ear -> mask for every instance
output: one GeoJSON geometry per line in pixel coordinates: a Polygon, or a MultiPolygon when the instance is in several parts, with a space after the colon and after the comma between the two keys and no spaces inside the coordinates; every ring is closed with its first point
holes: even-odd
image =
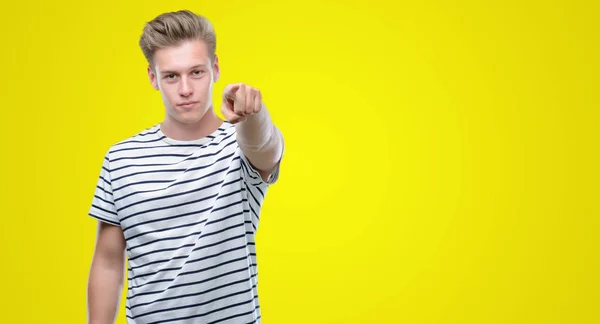
{"type": "Polygon", "coordinates": [[[152,67],[152,66],[149,65],[147,69],[148,76],[152,86],[155,90],[159,90],[156,73],[154,71],[152,67]]]}
{"type": "Polygon", "coordinates": [[[218,57],[219,56],[215,55],[215,60],[213,64],[213,69],[214,77],[213,82],[217,82],[219,80],[220,74],[220,70],[219,66],[218,57]]]}

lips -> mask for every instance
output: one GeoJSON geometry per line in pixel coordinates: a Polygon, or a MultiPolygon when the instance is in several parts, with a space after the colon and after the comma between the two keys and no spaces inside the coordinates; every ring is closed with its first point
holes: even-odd
{"type": "Polygon", "coordinates": [[[178,106],[186,108],[189,108],[193,106],[198,103],[198,102],[193,101],[195,102],[186,102],[178,104],[178,106]]]}

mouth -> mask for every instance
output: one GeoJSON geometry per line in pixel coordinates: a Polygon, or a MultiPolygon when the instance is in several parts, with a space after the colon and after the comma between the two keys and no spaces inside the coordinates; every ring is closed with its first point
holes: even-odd
{"type": "Polygon", "coordinates": [[[198,103],[197,101],[192,101],[194,102],[186,102],[178,104],[179,107],[187,108],[191,108],[192,107],[198,103]]]}

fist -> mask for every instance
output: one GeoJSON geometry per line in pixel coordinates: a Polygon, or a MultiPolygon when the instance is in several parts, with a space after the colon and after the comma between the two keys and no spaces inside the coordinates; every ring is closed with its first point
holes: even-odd
{"type": "Polygon", "coordinates": [[[246,120],[246,117],[260,112],[263,106],[261,92],[257,89],[242,83],[227,85],[224,90],[221,111],[223,115],[229,122],[234,124],[246,120]]]}

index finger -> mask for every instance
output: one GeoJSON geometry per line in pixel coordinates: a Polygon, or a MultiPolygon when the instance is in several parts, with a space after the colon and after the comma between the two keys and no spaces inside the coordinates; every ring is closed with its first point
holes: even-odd
{"type": "Polygon", "coordinates": [[[234,84],[230,84],[225,87],[223,93],[224,97],[234,100],[235,98],[235,94],[240,87],[241,83],[238,83],[234,84]]]}

